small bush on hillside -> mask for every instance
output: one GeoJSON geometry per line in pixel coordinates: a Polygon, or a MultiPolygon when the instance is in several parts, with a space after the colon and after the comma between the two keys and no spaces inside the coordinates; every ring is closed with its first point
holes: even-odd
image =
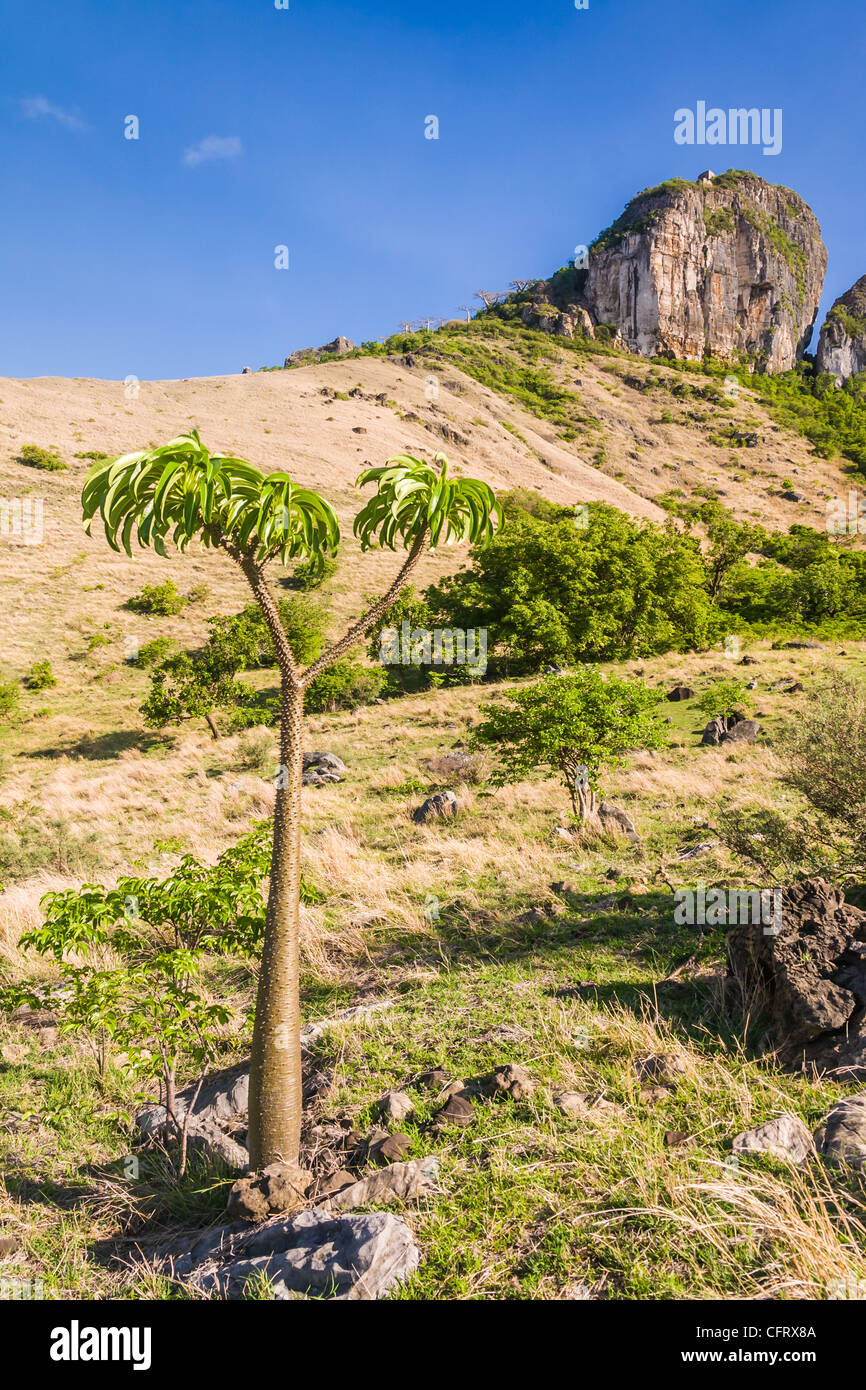
{"type": "Polygon", "coordinates": [[[13,682],[0,682],[0,719],[6,718],[14,713],[18,708],[20,697],[18,686],[13,682]]]}
{"type": "Polygon", "coordinates": [[[167,659],[172,653],[176,644],[172,639],[165,637],[160,637],[142,645],[138,650],[137,654],[130,658],[130,663],[145,668],[152,667],[167,659]]]}
{"type": "Polygon", "coordinates": [[[274,772],[278,759],[274,736],[264,728],[256,727],[244,731],[239,739],[235,765],[238,770],[255,772],[263,776],[274,772]]]}
{"type": "Polygon", "coordinates": [[[16,462],[45,471],[66,471],[68,466],[57,454],[34,445],[24,445],[16,457],[16,462]]]}
{"type": "Polygon", "coordinates": [[[142,615],[155,616],[171,616],[180,612],[189,600],[179,593],[173,580],[169,579],[161,584],[155,585],[145,585],[140,593],[129,598],[124,607],[142,615]]]}
{"type": "Polygon", "coordinates": [[[345,659],[337,662],[313,681],[306,694],[305,709],[312,713],[351,710],[371,703],[380,696],[385,680],[385,673],[381,668],[369,667],[345,659]]]}
{"type": "Polygon", "coordinates": [[[304,591],[308,591],[319,587],[329,580],[337,571],[337,561],[330,557],[320,557],[320,563],[310,560],[297,564],[290,579],[286,581],[286,587],[304,591]]]}
{"type": "Polygon", "coordinates": [[[725,678],[713,682],[700,696],[696,702],[696,708],[712,719],[730,714],[739,709],[750,709],[752,705],[752,697],[744,682],[735,678],[725,678]]]}
{"type": "Polygon", "coordinates": [[[57,682],[53,674],[49,660],[44,660],[33,664],[24,675],[23,684],[28,690],[37,691],[56,686],[57,682]]]}

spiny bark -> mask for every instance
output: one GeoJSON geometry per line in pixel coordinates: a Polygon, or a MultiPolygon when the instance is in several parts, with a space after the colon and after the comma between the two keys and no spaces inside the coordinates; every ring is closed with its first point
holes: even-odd
{"type": "Polygon", "coordinates": [[[259,1170],[273,1162],[298,1162],[302,1113],[302,1071],[300,1045],[299,971],[299,903],[301,868],[301,797],[304,723],[303,718],[304,690],[317,675],[350,650],[397,598],[420,559],[428,533],[426,528],[413,545],[400,572],[386,594],[303,673],[299,671],[261,565],[229,542],[226,547],[243,571],[260,606],[273,641],[281,677],[280,761],[282,775],[277,788],[268,903],[251,1052],[248,1145],[252,1170],[259,1170]]]}
{"type": "Polygon", "coordinates": [[[270,884],[252,1044],[249,1095],[249,1147],[251,1167],[256,1171],[275,1161],[297,1162],[300,1143],[302,1098],[299,992],[299,910],[302,752],[303,746],[303,693],[292,680],[283,682],[280,743],[282,779],[276,798],[270,884]]]}

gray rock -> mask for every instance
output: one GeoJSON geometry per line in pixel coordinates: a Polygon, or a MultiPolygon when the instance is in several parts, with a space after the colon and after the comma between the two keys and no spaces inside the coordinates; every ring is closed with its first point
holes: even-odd
{"type": "Polygon", "coordinates": [[[267,1166],[262,1172],[238,1180],[231,1189],[227,1204],[227,1211],[230,1218],[248,1221],[260,1221],[275,1213],[292,1214],[306,1205],[306,1195],[312,1183],[312,1173],[294,1164],[274,1163],[267,1166]]]}
{"type": "Polygon", "coordinates": [[[746,1013],[761,1006],[771,1019],[774,1046],[783,1064],[852,1078],[866,1073],[866,913],[846,902],[840,889],[820,880],[811,880],[782,889],[776,902],[766,904],[773,911],[757,912],[758,903],[752,904],[745,922],[743,910],[738,910],[739,922],[727,935],[728,989],[746,1013]]]}
{"type": "Polygon", "coordinates": [[[331,753],[318,751],[303,752],[303,770],[307,771],[311,768],[317,768],[343,775],[347,770],[345,763],[337,756],[331,753]]]}
{"type": "Polygon", "coordinates": [[[734,1138],[732,1147],[735,1154],[762,1152],[800,1164],[814,1152],[815,1147],[810,1132],[798,1117],[785,1114],[758,1127],[740,1134],[734,1138]]]}
{"type": "Polygon", "coordinates": [[[330,353],[335,353],[344,354],[353,350],[355,346],[353,341],[342,335],[338,335],[334,340],[323,346],[322,351],[330,353]]]}
{"type": "Polygon", "coordinates": [[[231,1171],[243,1172],[249,1165],[249,1156],[247,1148],[222,1129],[216,1122],[209,1118],[195,1119],[191,1117],[188,1129],[187,1142],[189,1151],[199,1153],[209,1161],[219,1160],[231,1171]]]}
{"type": "Polygon", "coordinates": [[[515,1101],[527,1099],[535,1093],[536,1085],[534,1081],[522,1066],[515,1064],[506,1064],[479,1078],[478,1085],[483,1094],[493,1097],[508,1097],[515,1101]]]}
{"type": "Polygon", "coordinates": [[[683,1057],[675,1053],[648,1054],[635,1060],[635,1070],[639,1079],[643,1081],[656,1081],[673,1082],[687,1074],[687,1063],[683,1057]]]}
{"type": "Polygon", "coordinates": [[[866,275],[863,275],[852,287],[836,300],[827,315],[820,335],[816,364],[818,372],[826,372],[844,380],[866,370],[866,275]]]}
{"type": "Polygon", "coordinates": [[[378,1171],[326,1195],[323,1200],[317,1203],[317,1210],[345,1210],[398,1199],[404,1201],[413,1200],[429,1192],[434,1186],[439,1174],[439,1161],[433,1155],[413,1160],[394,1162],[378,1171]]]}
{"type": "Polygon", "coordinates": [[[196,1289],[229,1300],[243,1299],[248,1281],[268,1277],[276,1300],[283,1301],[299,1296],[323,1297],[341,1300],[374,1300],[383,1297],[399,1282],[409,1277],[420,1263],[420,1253],[403,1218],[388,1212],[337,1216],[319,1209],[304,1211],[287,1220],[274,1219],[253,1230],[238,1223],[229,1223],[207,1234],[189,1248],[189,1240],[176,1240],[156,1249],[150,1260],[171,1279],[191,1284],[196,1289]]]}
{"type": "Polygon", "coordinates": [[[678,702],[688,700],[694,697],[695,693],[691,688],[683,684],[677,684],[664,698],[670,702],[678,702]]]}
{"type": "Polygon", "coordinates": [[[814,1139],[818,1151],[824,1158],[862,1170],[866,1167],[866,1091],[836,1103],[815,1132],[814,1139]]]}
{"type": "Polygon", "coordinates": [[[413,1102],[406,1092],[398,1090],[390,1090],[382,1097],[378,1104],[378,1110],[384,1119],[400,1122],[413,1112],[414,1106],[413,1102]]]}
{"type": "Polygon", "coordinates": [[[597,815],[603,829],[606,833],[623,836],[633,843],[640,843],[640,838],[633,822],[626,812],[611,803],[604,800],[599,804],[597,815]]]}
{"type": "Polygon", "coordinates": [[[742,742],[753,742],[757,739],[761,727],[759,723],[753,720],[744,719],[739,721],[730,728],[725,731],[720,741],[723,744],[742,742]]]}
{"type": "Polygon", "coordinates": [[[449,789],[429,798],[413,812],[412,820],[416,823],[423,824],[436,819],[455,819],[459,808],[455,793],[449,789]]]}
{"type": "Polygon", "coordinates": [[[471,1102],[459,1094],[452,1094],[442,1109],[438,1113],[437,1120],[441,1123],[454,1124],[460,1126],[465,1126],[474,1122],[475,1112],[471,1102]]]}

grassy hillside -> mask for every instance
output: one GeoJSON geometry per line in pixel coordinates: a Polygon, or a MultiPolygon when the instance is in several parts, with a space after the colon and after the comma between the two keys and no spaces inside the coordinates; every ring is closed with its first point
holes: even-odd
{"type": "MultiPolygon", "coordinates": [[[[495,699],[504,686],[440,690],[310,720],[310,745],[338,753],[350,769],[343,784],[305,789],[304,867],[323,899],[303,911],[303,1014],[313,1020],[370,999],[388,1007],[325,1033],[316,1055],[334,1081],[315,1114],[369,1131],[382,1092],[408,1084],[415,1100],[411,1153],[441,1158],[438,1192],[405,1211],[425,1257],[403,1298],[828,1298],[866,1281],[862,1183],[842,1170],[786,1167],[764,1157],[730,1163],[732,1136],[786,1109],[813,1125],[850,1086],[788,1076],[758,1052],[760,1021],[739,1019],[724,1006],[722,932],[673,924],[673,890],[701,881],[743,884],[749,871],[721,844],[716,827],[723,806],[795,807],[773,746],[779,728],[797,718],[803,696],[780,688],[791,678],[807,686],[829,669],[863,674],[866,646],[851,642],[795,651],[754,645],[755,704],[766,734],[754,745],[698,748],[702,718],[693,700],[670,705],[671,747],[635,757],[607,779],[604,791],[634,819],[643,844],[562,838],[569,808],[563,789],[541,775],[499,790],[490,783],[494,754],[475,754],[463,781],[437,760],[466,741],[482,699],[495,699]],[[482,1105],[466,1130],[433,1128],[434,1099],[414,1083],[433,1066],[464,1080],[503,1062],[521,1062],[540,1085],[531,1101],[482,1105]],[[419,827],[409,814],[428,793],[451,785],[461,801],[456,822],[419,827]],[[640,1060],[672,1052],[679,1068],[661,1090],[641,1083],[640,1060]],[[566,1089],[589,1097],[584,1114],[564,1115],[553,1098],[566,1089]]],[[[216,380],[143,384],[132,400],[118,383],[40,381],[0,383],[0,496],[44,499],[44,544],[0,539],[5,635],[0,680],[18,679],[34,662],[49,659],[58,685],[22,693],[20,714],[0,725],[0,951],[6,980],[46,972],[16,948],[46,889],[170,869],[187,850],[210,862],[273,804],[274,735],[263,729],[213,742],[205,726],[147,731],[138,710],[148,677],[124,660],[130,640],[167,636],[187,647],[204,636],[208,615],[236,611],[248,597],[226,561],[205,553],[166,562],[144,552],[131,561],[82,535],[76,504],[89,453],[119,454],[197,424],[207,442],[292,474],[332,497],[345,528],[357,505],[356,472],[398,450],[446,451],[459,470],[566,503],[602,499],[636,516],[664,520],[667,494],[699,499],[712,489],[736,515],[782,531],[797,520],[822,528],[825,500],[850,486],[850,461],[816,456],[807,440],[780,427],[748,384],[729,400],[707,375],[575,346],[490,320],[413,345],[412,364],[391,353],[216,380]],[[176,617],[144,618],[123,607],[130,595],[169,576],[195,599],[176,617]],[[56,451],[68,469],[44,472],[15,460],[26,443],[56,451]],[[732,448],[732,431],[759,435],[755,447],[732,448]],[[803,502],[781,498],[790,479],[803,502]]],[[[71,1037],[2,1020],[1,1277],[41,1280],[54,1297],[165,1297],[165,1286],[122,1265],[133,1246],[180,1222],[197,1225],[220,1214],[229,1183],[206,1178],[194,1167],[182,1182],[156,1157],[127,1175],[137,1085],[121,1061],[100,1078],[90,1053],[71,1037]]],[[[395,556],[361,555],[350,542],[328,590],[337,626],[396,568],[395,556]]],[[[607,666],[665,688],[683,680],[699,694],[732,668],[721,651],[607,666]]],[[[214,959],[205,982],[210,995],[248,1010],[256,987],[253,966],[214,959]]],[[[465,561],[455,553],[425,560],[422,585],[465,561]]],[[[243,1031],[225,1037],[226,1059],[243,1050],[243,1031]]]]}

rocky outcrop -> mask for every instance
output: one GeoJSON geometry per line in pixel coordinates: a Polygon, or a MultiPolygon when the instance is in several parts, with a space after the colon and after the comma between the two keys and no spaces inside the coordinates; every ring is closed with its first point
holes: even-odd
{"type": "Polygon", "coordinates": [[[333,341],[317,348],[313,347],[297,350],[284,358],[284,368],[308,364],[335,356],[342,356],[354,350],[355,346],[354,342],[342,335],[338,335],[333,341]]]}
{"type": "Polygon", "coordinates": [[[866,370],[866,275],[864,275],[844,294],[835,301],[822,327],[816,358],[816,364],[818,372],[828,372],[844,380],[866,370]]]}
{"type": "Polygon", "coordinates": [[[745,356],[760,370],[779,373],[792,367],[811,339],[826,270],[827,254],[815,216],[798,194],[746,172],[730,171],[719,176],[709,171],[693,182],[676,178],[634,197],[622,214],[590,247],[587,267],[567,267],[551,279],[532,286],[521,311],[525,321],[559,334],[575,330],[582,310],[590,316],[591,331],[642,355],[698,360],[706,356],[735,362],[745,356]]]}
{"type": "Polygon", "coordinates": [[[765,1010],[772,1027],[772,1042],[782,1062],[850,1080],[866,1076],[866,913],[845,901],[841,891],[820,880],[799,883],[782,891],[779,923],[770,927],[753,922],[739,924],[727,936],[729,982],[745,1011],[765,1010]]]}

